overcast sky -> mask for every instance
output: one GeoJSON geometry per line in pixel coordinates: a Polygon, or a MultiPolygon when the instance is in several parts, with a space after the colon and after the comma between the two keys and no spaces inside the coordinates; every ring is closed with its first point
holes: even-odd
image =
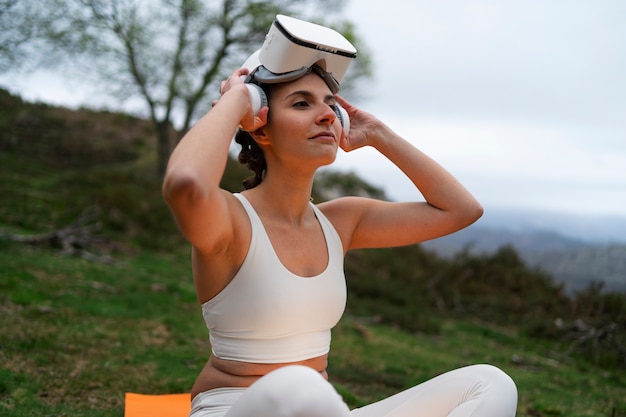
{"type": "MultiPolygon", "coordinates": [[[[584,214],[626,214],[626,24],[626,0],[396,0],[374,1],[352,0],[345,9],[345,16],[353,21],[368,47],[374,63],[375,78],[364,88],[365,98],[354,103],[377,115],[395,130],[440,162],[461,180],[487,208],[542,209],[584,214]]],[[[385,189],[391,198],[401,201],[416,197],[411,185],[396,169],[374,152],[360,150],[339,156],[336,168],[354,170],[365,179],[385,189]]],[[[6,75],[0,78],[0,84],[22,94],[26,98],[60,104],[88,103],[91,91],[80,89],[78,84],[56,77],[30,77],[19,81],[6,75]]]]}
{"type": "MultiPolygon", "coordinates": [[[[369,47],[374,63],[375,79],[367,88],[368,99],[357,104],[375,113],[397,131],[439,161],[461,179],[486,206],[541,209],[594,214],[626,214],[626,24],[626,1],[618,0],[390,0],[368,3],[353,0],[345,11],[369,47]]],[[[363,151],[365,162],[346,154],[338,164],[356,169],[371,181],[385,186],[391,196],[400,199],[410,198],[410,185],[372,153],[363,151]]]]}

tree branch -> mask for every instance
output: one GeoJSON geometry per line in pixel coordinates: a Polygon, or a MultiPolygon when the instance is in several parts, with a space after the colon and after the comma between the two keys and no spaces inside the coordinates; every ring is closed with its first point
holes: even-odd
{"type": "Polygon", "coordinates": [[[93,234],[101,229],[101,223],[96,221],[99,215],[99,210],[95,207],[89,207],[82,212],[76,220],[67,226],[53,231],[33,235],[13,234],[0,234],[0,238],[14,242],[35,245],[46,245],[52,247],[60,248],[62,254],[74,255],[92,261],[108,264],[113,264],[114,260],[110,257],[105,255],[96,255],[90,252],[86,249],[100,239],[93,234]]]}

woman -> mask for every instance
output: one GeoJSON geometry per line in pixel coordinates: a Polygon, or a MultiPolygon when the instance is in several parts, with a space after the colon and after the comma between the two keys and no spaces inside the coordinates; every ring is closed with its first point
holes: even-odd
{"type": "Polygon", "coordinates": [[[515,414],[517,392],[510,378],[493,366],[479,365],[452,371],[380,402],[351,411],[331,386],[326,370],[331,330],[344,311],[346,294],[342,257],[351,249],[408,245],[451,233],[471,224],[482,215],[482,207],[462,185],[443,168],[372,115],[357,108],[335,94],[317,70],[292,81],[262,86],[270,102],[256,115],[252,114],[248,90],[241,78],[249,74],[246,68],[236,70],[222,85],[220,100],[186,135],[171,155],[162,190],[181,230],[193,247],[193,273],[197,293],[210,334],[213,353],[192,388],[192,417],[221,416],[231,417],[344,416],[368,417],[451,416],[511,417],[515,414]],[[314,175],[318,168],[333,163],[340,148],[347,152],[367,145],[374,148],[404,172],[427,201],[423,202],[387,202],[364,198],[346,197],[314,205],[310,201],[314,175]],[[237,141],[243,145],[240,158],[257,173],[241,194],[233,194],[219,188],[231,141],[240,126],[237,141]],[[335,109],[337,103],[344,107],[351,120],[351,130],[346,137],[335,109]]]}

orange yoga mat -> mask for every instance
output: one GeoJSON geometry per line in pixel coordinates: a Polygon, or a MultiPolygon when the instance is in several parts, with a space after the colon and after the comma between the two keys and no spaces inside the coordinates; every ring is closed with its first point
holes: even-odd
{"type": "Polygon", "coordinates": [[[125,393],[125,408],[124,417],[187,417],[191,408],[190,397],[190,393],[178,394],[154,395],[150,395],[131,393],[125,393]]]}

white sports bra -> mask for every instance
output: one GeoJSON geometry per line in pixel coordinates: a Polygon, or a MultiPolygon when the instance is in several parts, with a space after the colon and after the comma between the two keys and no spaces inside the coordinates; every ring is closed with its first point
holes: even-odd
{"type": "Polygon", "coordinates": [[[331,331],[343,314],[346,302],[346,286],[343,265],[343,248],[339,237],[333,226],[317,207],[311,204],[325,236],[329,257],[326,269],[315,277],[302,277],[292,273],[284,267],[275,252],[259,216],[245,197],[240,194],[233,194],[239,199],[249,216],[252,227],[251,240],[247,254],[237,274],[223,290],[210,300],[202,304],[202,313],[209,331],[213,355],[222,359],[260,363],[281,363],[301,361],[326,354],[330,350],[331,331]]]}

